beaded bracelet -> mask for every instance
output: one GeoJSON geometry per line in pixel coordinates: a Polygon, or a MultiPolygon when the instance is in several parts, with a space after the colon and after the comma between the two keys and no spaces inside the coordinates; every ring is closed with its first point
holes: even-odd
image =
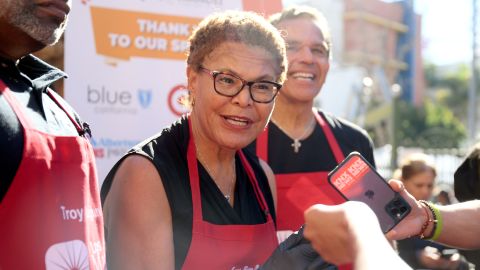
{"type": "Polygon", "coordinates": [[[425,223],[422,226],[420,232],[416,235],[420,238],[423,239],[428,238],[433,236],[433,232],[435,231],[437,219],[435,213],[429,204],[429,203],[423,200],[419,200],[419,202],[425,206],[424,209],[427,219],[425,223]],[[424,235],[425,231],[430,223],[434,222],[433,226],[432,235],[431,235],[428,237],[424,235]],[[427,208],[429,209],[433,217],[433,219],[431,219],[429,214],[427,208]]]}
{"type": "Polygon", "coordinates": [[[423,200],[419,200],[419,202],[425,206],[426,206],[425,211],[426,216],[427,214],[427,221],[423,224],[421,229],[419,233],[417,234],[420,238],[421,239],[432,239],[435,234],[435,232],[437,229],[437,225],[438,221],[437,216],[433,207],[429,202],[423,200]],[[430,223],[432,223],[433,221],[433,226],[432,233],[428,236],[424,235],[425,231],[430,223]],[[429,209],[431,214],[432,212],[432,215],[433,219],[431,219],[429,213],[428,215],[428,211],[429,209]]]}

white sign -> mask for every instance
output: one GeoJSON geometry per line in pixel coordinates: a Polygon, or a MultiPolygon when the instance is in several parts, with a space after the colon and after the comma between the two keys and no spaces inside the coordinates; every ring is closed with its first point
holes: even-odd
{"type": "Polygon", "coordinates": [[[162,130],[186,111],[176,100],[186,93],[185,54],[188,44],[187,40],[192,31],[201,19],[212,12],[233,9],[240,10],[245,9],[268,13],[280,10],[281,6],[280,0],[141,0],[74,0],[73,7],[65,39],[65,69],[69,76],[65,83],[65,98],[91,127],[93,136],[91,141],[95,151],[100,182],[101,183],[111,168],[132,146],[162,130]]]}

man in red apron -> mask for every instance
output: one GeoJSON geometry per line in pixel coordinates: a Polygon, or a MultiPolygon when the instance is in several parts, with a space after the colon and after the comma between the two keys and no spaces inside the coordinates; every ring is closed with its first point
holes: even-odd
{"type": "Polygon", "coordinates": [[[314,99],[324,84],[328,72],[331,49],[331,38],[327,23],[323,15],[313,8],[303,7],[293,7],[271,17],[272,24],[283,32],[287,45],[287,55],[289,64],[286,81],[280,93],[270,122],[267,128],[256,140],[256,151],[259,157],[267,161],[275,174],[277,189],[277,225],[279,240],[284,240],[292,231],[296,231],[304,222],[304,211],[310,206],[316,203],[329,204],[339,204],[345,200],[328,184],[327,174],[352,151],[358,151],[374,164],[372,142],[365,131],[349,122],[317,109],[312,109],[314,99]]]}
{"type": "Polygon", "coordinates": [[[72,1],[59,0],[45,1],[19,0],[0,0],[0,150],[0,269],[105,269],[105,257],[102,214],[93,152],[86,136],[89,132],[88,125],[80,122],[70,106],[58,95],[48,88],[50,84],[66,76],[63,72],[43,62],[30,54],[56,42],[63,32],[72,1]]]}

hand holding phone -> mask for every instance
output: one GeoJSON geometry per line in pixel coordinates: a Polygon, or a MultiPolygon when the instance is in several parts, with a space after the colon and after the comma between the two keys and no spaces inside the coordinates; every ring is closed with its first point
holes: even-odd
{"type": "Polygon", "coordinates": [[[410,205],[402,198],[400,194],[394,191],[389,185],[361,155],[357,152],[352,152],[348,157],[333,170],[329,173],[328,178],[329,183],[347,200],[360,201],[366,203],[375,213],[379,221],[382,231],[385,233],[389,231],[405,217],[411,210],[410,205]]]}

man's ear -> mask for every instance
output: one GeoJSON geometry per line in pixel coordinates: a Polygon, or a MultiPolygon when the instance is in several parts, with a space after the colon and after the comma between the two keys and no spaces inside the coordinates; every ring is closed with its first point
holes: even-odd
{"type": "Polygon", "coordinates": [[[193,67],[189,66],[188,65],[186,70],[187,80],[187,88],[190,93],[194,93],[197,87],[196,87],[198,79],[198,74],[193,67]]]}

